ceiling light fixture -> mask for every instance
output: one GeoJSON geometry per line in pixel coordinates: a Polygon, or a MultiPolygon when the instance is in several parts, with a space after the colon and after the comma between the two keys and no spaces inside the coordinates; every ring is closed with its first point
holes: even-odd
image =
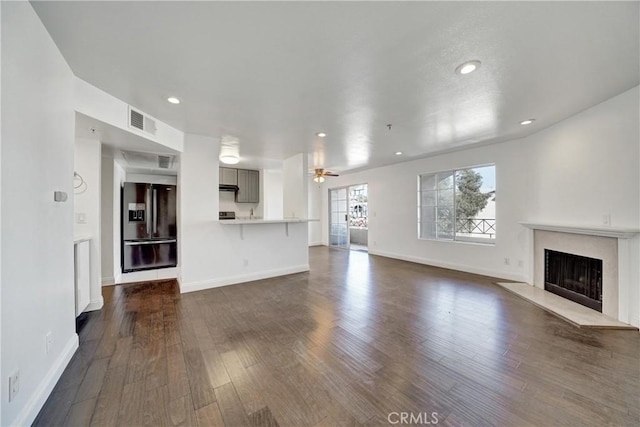
{"type": "Polygon", "coordinates": [[[318,132],[316,135],[321,138],[323,138],[327,136],[328,135],[324,132],[318,132]]]}
{"type": "Polygon", "coordinates": [[[174,97],[168,97],[167,100],[169,103],[174,104],[180,104],[181,101],[178,98],[174,97]]]}
{"type": "Polygon", "coordinates": [[[527,119],[522,121],[521,120],[520,125],[526,126],[525,125],[533,124],[532,123],[536,120],[534,119],[527,119]]]}
{"type": "Polygon", "coordinates": [[[237,138],[227,135],[226,135],[221,138],[221,142],[219,159],[222,163],[227,164],[238,164],[240,159],[239,154],[239,141],[237,138]]]}
{"type": "Polygon", "coordinates": [[[313,179],[314,182],[321,183],[325,181],[323,180],[325,180],[323,176],[315,176],[313,179]]]}
{"type": "Polygon", "coordinates": [[[471,60],[473,61],[468,61],[460,65],[455,69],[455,73],[463,75],[468,74],[476,70],[480,67],[481,63],[479,60],[471,60]]]}
{"type": "Polygon", "coordinates": [[[394,153],[396,154],[394,155],[399,156],[403,154],[403,152],[399,151],[398,151],[394,153]]]}

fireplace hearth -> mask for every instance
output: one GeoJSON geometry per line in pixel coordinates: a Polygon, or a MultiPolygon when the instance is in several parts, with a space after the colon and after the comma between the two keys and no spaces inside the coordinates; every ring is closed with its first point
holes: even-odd
{"type": "Polygon", "coordinates": [[[545,249],[545,290],[551,292],[595,310],[602,312],[602,277],[603,264],[602,260],[556,251],[545,249]]]}

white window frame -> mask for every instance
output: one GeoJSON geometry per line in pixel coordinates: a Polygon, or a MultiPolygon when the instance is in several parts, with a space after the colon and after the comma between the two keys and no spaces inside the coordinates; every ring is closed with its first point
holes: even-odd
{"type": "MultiPolygon", "coordinates": [[[[418,204],[417,211],[417,238],[420,240],[446,242],[453,242],[476,243],[488,245],[495,245],[497,238],[495,231],[492,238],[475,237],[465,236],[459,236],[456,229],[457,225],[456,208],[456,194],[457,190],[456,173],[462,170],[479,168],[492,166],[495,174],[495,163],[484,164],[467,167],[462,167],[449,170],[419,174],[417,178],[417,200],[418,204]],[[435,237],[421,237],[421,228],[423,223],[422,218],[422,193],[430,190],[422,190],[422,178],[428,176],[433,176],[437,184],[437,175],[444,175],[451,174],[453,178],[453,234],[452,238],[440,238],[438,235],[438,230],[436,227],[435,237]]],[[[435,217],[435,223],[437,228],[438,200],[438,194],[439,190],[436,183],[436,191],[435,217]]],[[[497,224],[497,219],[494,217],[494,229],[497,224]]]]}

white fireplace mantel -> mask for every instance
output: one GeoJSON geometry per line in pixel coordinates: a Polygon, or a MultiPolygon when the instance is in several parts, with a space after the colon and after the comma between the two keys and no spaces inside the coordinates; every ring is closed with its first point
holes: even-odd
{"type": "Polygon", "coordinates": [[[636,295],[640,284],[638,279],[637,262],[635,258],[637,243],[636,237],[640,235],[640,229],[609,226],[572,225],[527,221],[523,221],[521,225],[531,230],[532,234],[531,239],[532,268],[531,275],[533,286],[544,289],[544,248],[603,260],[606,273],[603,277],[603,314],[627,324],[639,326],[640,320],[638,315],[637,300],[631,296],[636,295]],[[616,243],[606,243],[609,239],[614,239],[616,243]]]}
{"type": "Polygon", "coordinates": [[[520,222],[521,225],[534,230],[539,230],[560,232],[595,236],[608,237],[622,239],[631,239],[640,233],[640,229],[615,227],[611,226],[602,227],[584,226],[566,225],[546,223],[520,222]]]}

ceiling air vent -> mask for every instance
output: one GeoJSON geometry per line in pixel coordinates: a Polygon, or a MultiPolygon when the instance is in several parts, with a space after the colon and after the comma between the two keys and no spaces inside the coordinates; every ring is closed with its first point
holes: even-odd
{"type": "Polygon", "coordinates": [[[143,131],[150,134],[155,135],[156,131],[156,124],[154,120],[142,113],[133,109],[132,107],[129,107],[129,126],[143,131]]]}

